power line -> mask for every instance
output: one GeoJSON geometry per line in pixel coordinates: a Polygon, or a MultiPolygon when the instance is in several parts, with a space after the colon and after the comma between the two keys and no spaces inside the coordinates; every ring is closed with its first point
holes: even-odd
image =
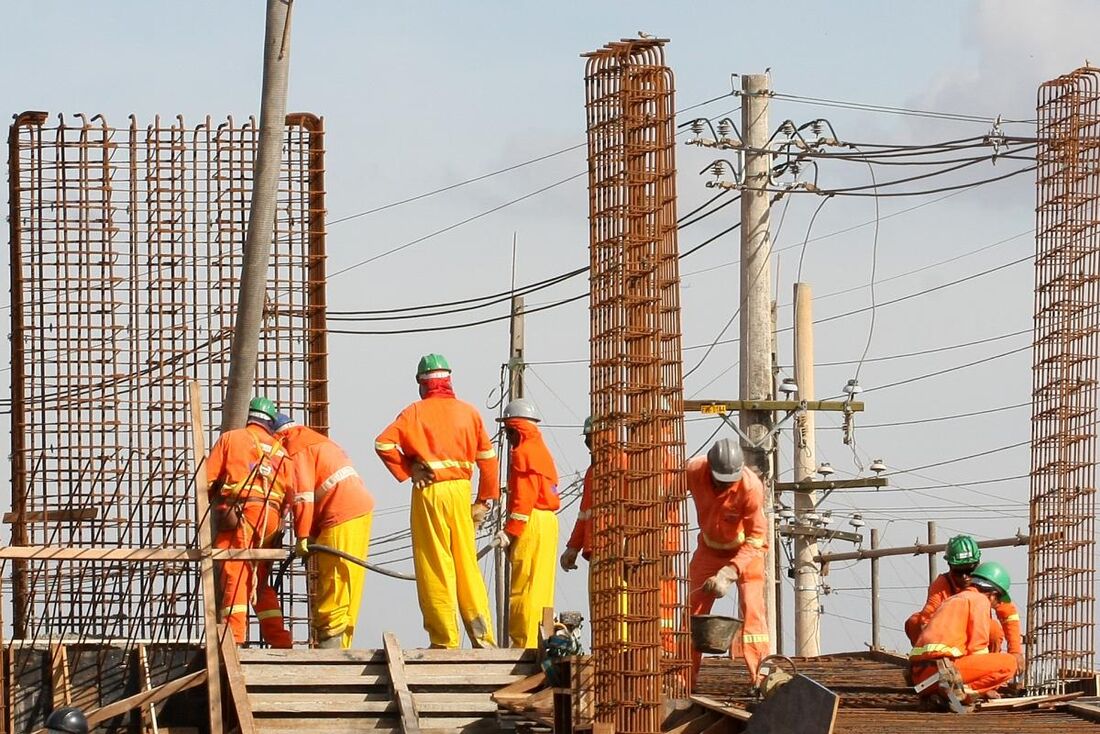
{"type": "Polygon", "coordinates": [[[1033,119],[1006,119],[999,116],[994,117],[892,106],[807,96],[774,92],[772,97],[796,103],[899,115],[956,121],[992,124],[1021,124],[1034,125],[1037,121],[1033,119]]]}

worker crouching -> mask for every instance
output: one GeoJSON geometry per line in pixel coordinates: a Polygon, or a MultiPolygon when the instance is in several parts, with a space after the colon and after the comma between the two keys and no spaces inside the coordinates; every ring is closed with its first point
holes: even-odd
{"type": "Polygon", "coordinates": [[[1007,572],[999,563],[989,562],[977,567],[971,575],[969,586],[943,601],[922,630],[910,655],[910,674],[916,690],[924,697],[948,704],[953,711],[962,712],[983,698],[997,697],[996,689],[1006,683],[1017,673],[1016,657],[1010,653],[989,652],[989,638],[992,606],[998,603],[1011,601],[1009,596],[1010,580],[1007,572]]]}
{"type": "Polygon", "coordinates": [[[543,608],[554,606],[556,558],[559,530],[556,512],[560,507],[557,470],[537,425],[539,420],[530,401],[516,398],[507,405],[501,419],[509,443],[508,500],[506,522],[497,535],[497,542],[510,550],[511,583],[509,605],[509,635],[512,647],[537,648],[539,644],[539,630],[543,608]]]}
{"type": "Polygon", "coordinates": [[[411,540],[418,598],[432,648],[458,648],[460,640],[455,618],[456,605],[474,647],[495,647],[486,588],[477,562],[473,526],[485,519],[489,502],[499,497],[497,457],[476,407],[456,398],[451,383],[451,370],[443,355],[429,354],[421,359],[416,373],[421,399],[410,405],[376,438],[375,449],[385,466],[398,481],[413,480],[410,517],[411,540]],[[471,481],[475,465],[479,472],[478,498],[471,504],[471,481]]]}
{"type": "MultiPolygon", "coordinates": [[[[745,659],[751,681],[756,684],[761,660],[770,653],[770,638],[764,596],[764,570],[769,531],[763,512],[763,484],[752,471],[745,470],[742,451],[738,443],[729,439],[716,441],[705,457],[692,458],[686,465],[687,486],[694,503],[700,529],[698,545],[689,564],[691,615],[709,614],[715,599],[725,596],[732,585],[737,584],[740,612],[743,622],[741,637],[732,641],[730,655],[734,658],[739,648],[745,659]]],[[[693,649],[693,680],[697,680],[702,654],[693,649]]]]}
{"type": "MultiPolygon", "coordinates": [[[[206,465],[212,496],[210,505],[218,529],[213,547],[221,549],[278,548],[282,542],[282,521],[291,474],[291,465],[281,444],[272,434],[277,413],[274,403],[260,396],[250,402],[246,428],[224,432],[211,449],[206,465]]],[[[221,564],[220,582],[221,594],[220,617],[227,623],[238,645],[246,640],[248,608],[250,604],[255,611],[263,639],[274,648],[291,648],[293,639],[284,624],[281,608],[275,592],[268,584],[271,562],[226,561],[221,564]]]]}
{"type": "Polygon", "coordinates": [[[314,544],[334,549],[365,561],[368,553],[374,505],[373,497],[340,446],[322,434],[308,427],[296,424],[288,416],[280,415],[276,422],[276,435],[282,442],[293,464],[294,476],[291,506],[297,541],[294,552],[301,557],[311,556],[315,559],[317,580],[314,592],[314,617],[312,624],[317,646],[323,648],[350,648],[362,599],[365,568],[337,555],[323,552],[311,553],[310,546],[314,544]]]}

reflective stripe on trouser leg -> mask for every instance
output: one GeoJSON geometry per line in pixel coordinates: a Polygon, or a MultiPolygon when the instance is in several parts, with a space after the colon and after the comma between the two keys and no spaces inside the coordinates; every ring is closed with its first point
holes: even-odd
{"type": "Polygon", "coordinates": [[[764,558],[757,558],[752,560],[736,583],[739,596],[739,608],[743,623],[741,638],[743,654],[749,671],[750,680],[754,680],[762,659],[771,653],[771,645],[764,593],[765,587],[764,558]]]}
{"type": "Polygon", "coordinates": [[[531,514],[522,533],[511,547],[511,585],[509,599],[509,635],[512,647],[523,648],[537,648],[539,643],[539,629],[544,607],[554,607],[554,588],[557,563],[556,555],[559,530],[557,517],[552,511],[534,509],[531,514]]]}
{"type": "MultiPolygon", "coordinates": [[[[328,553],[315,553],[317,573],[313,624],[318,640],[341,634],[341,645],[345,649],[350,647],[360,609],[366,568],[328,553]]],[[[354,557],[366,560],[368,551],[372,522],[372,513],[324,529],[318,535],[315,542],[348,553],[354,557]]]]}
{"type": "Polygon", "coordinates": [[[470,636],[475,646],[493,643],[486,588],[477,564],[473,524],[470,516],[471,486],[469,480],[451,480],[435,483],[421,489],[414,489],[411,498],[410,526],[418,599],[432,647],[458,648],[460,641],[456,618],[456,606],[466,624],[475,634],[470,636]]]}

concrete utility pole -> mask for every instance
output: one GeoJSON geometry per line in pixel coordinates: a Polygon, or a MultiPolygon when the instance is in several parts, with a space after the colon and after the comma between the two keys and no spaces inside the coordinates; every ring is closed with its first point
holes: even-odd
{"type": "Polygon", "coordinates": [[[267,274],[275,219],[276,197],[285,125],[289,65],[291,8],[293,0],[267,0],[263,74],[259,137],[253,175],[252,195],[230,359],[230,370],[222,411],[221,431],[244,427],[247,415],[247,407],[252,395],[258,357],[258,345],[266,293],[267,274]]]}
{"type": "MultiPolygon", "coordinates": [[[[820,655],[820,620],[819,575],[816,557],[818,553],[816,538],[800,534],[793,537],[795,572],[795,655],[810,657],[820,655]]],[[[809,284],[797,282],[794,286],[795,320],[794,327],[794,378],[798,388],[798,400],[814,400],[814,367],[812,309],[812,290],[809,284]]],[[[798,427],[794,433],[794,482],[812,481],[816,471],[815,434],[815,411],[804,411],[798,418],[798,427]]],[[[794,507],[796,519],[801,521],[806,513],[816,511],[817,492],[794,492],[794,507]]]]}
{"type": "MultiPolygon", "coordinates": [[[[745,183],[741,194],[740,349],[740,400],[767,400],[772,398],[771,351],[771,283],[770,195],[767,191],[772,160],[770,153],[760,152],[766,147],[770,134],[768,118],[769,95],[767,75],[754,74],[742,76],[742,124],[745,152],[745,183]]],[[[767,410],[741,410],[739,414],[740,428],[751,442],[742,441],[747,465],[760,472],[765,478],[766,493],[764,506],[770,527],[774,519],[773,477],[768,458],[770,451],[768,435],[774,423],[774,414],[767,410]]],[[[770,538],[768,555],[765,561],[765,594],[772,646],[776,639],[776,608],[774,586],[774,555],[776,551],[774,540],[770,538]]]]}
{"type": "MultiPolygon", "coordinates": [[[[928,576],[929,586],[934,581],[937,575],[937,559],[935,554],[930,553],[928,556],[928,576]]],[[[927,544],[931,546],[936,544],[936,523],[933,521],[928,521],[927,526],[927,544]]]]}
{"type": "MultiPolygon", "coordinates": [[[[872,638],[872,649],[881,649],[880,638],[880,602],[879,569],[879,557],[874,555],[871,559],[871,616],[872,638]]],[[[871,528],[870,535],[870,546],[873,551],[879,549],[879,531],[871,528]]]]}
{"type": "MultiPolygon", "coordinates": [[[[511,305],[508,401],[524,397],[523,363],[524,355],[524,300],[522,296],[512,296],[511,305]]],[[[503,641],[508,640],[510,581],[510,568],[506,552],[498,546],[494,549],[495,569],[495,593],[497,608],[498,632],[498,640],[503,641]]],[[[498,514],[498,530],[503,528],[505,518],[504,507],[506,496],[501,496],[501,508],[498,514]]],[[[505,453],[509,450],[506,441],[502,441],[505,453]]],[[[508,466],[506,453],[500,460],[508,466]]]]}

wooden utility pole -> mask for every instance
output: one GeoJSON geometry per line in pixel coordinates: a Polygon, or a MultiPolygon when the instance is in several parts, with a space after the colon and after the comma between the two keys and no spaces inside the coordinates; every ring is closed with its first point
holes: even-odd
{"type": "MultiPolygon", "coordinates": [[[[818,566],[815,558],[818,554],[816,538],[800,534],[793,537],[795,572],[795,656],[813,657],[820,654],[820,611],[818,566]]],[[[814,367],[812,309],[812,289],[808,283],[795,283],[794,288],[794,378],[798,388],[797,395],[800,400],[814,400],[814,367]]],[[[815,411],[804,411],[798,416],[794,437],[794,481],[799,482],[812,481],[816,471],[815,426],[815,411]]],[[[796,520],[805,525],[805,515],[816,510],[817,492],[794,492],[794,508],[796,520]]]]}
{"type": "MultiPolygon", "coordinates": [[[[768,116],[768,75],[755,74],[742,76],[742,128],[744,132],[745,181],[741,197],[740,282],[741,302],[740,325],[740,400],[768,400],[772,398],[771,351],[771,283],[770,196],[768,187],[772,156],[765,151],[770,135],[768,116]]],[[[746,464],[765,478],[764,508],[770,525],[774,520],[773,473],[769,464],[770,442],[769,434],[774,423],[774,412],[750,409],[739,412],[740,428],[749,441],[742,440],[746,464]]],[[[772,645],[776,639],[776,608],[774,587],[775,543],[770,541],[765,562],[765,595],[772,645]]]]}
{"type": "Polygon", "coordinates": [[[289,66],[291,7],[293,0],[267,0],[259,137],[253,173],[252,194],[230,356],[230,369],[222,411],[221,431],[244,427],[256,373],[259,337],[263,320],[268,270],[276,211],[276,199],[285,130],[286,106],[289,66]]]}
{"type": "MultiPolygon", "coordinates": [[[[872,637],[872,649],[881,649],[880,638],[880,614],[879,557],[874,555],[871,559],[871,615],[872,637]]],[[[872,528],[870,532],[870,545],[872,550],[877,550],[879,546],[879,530],[872,528]]]]}

